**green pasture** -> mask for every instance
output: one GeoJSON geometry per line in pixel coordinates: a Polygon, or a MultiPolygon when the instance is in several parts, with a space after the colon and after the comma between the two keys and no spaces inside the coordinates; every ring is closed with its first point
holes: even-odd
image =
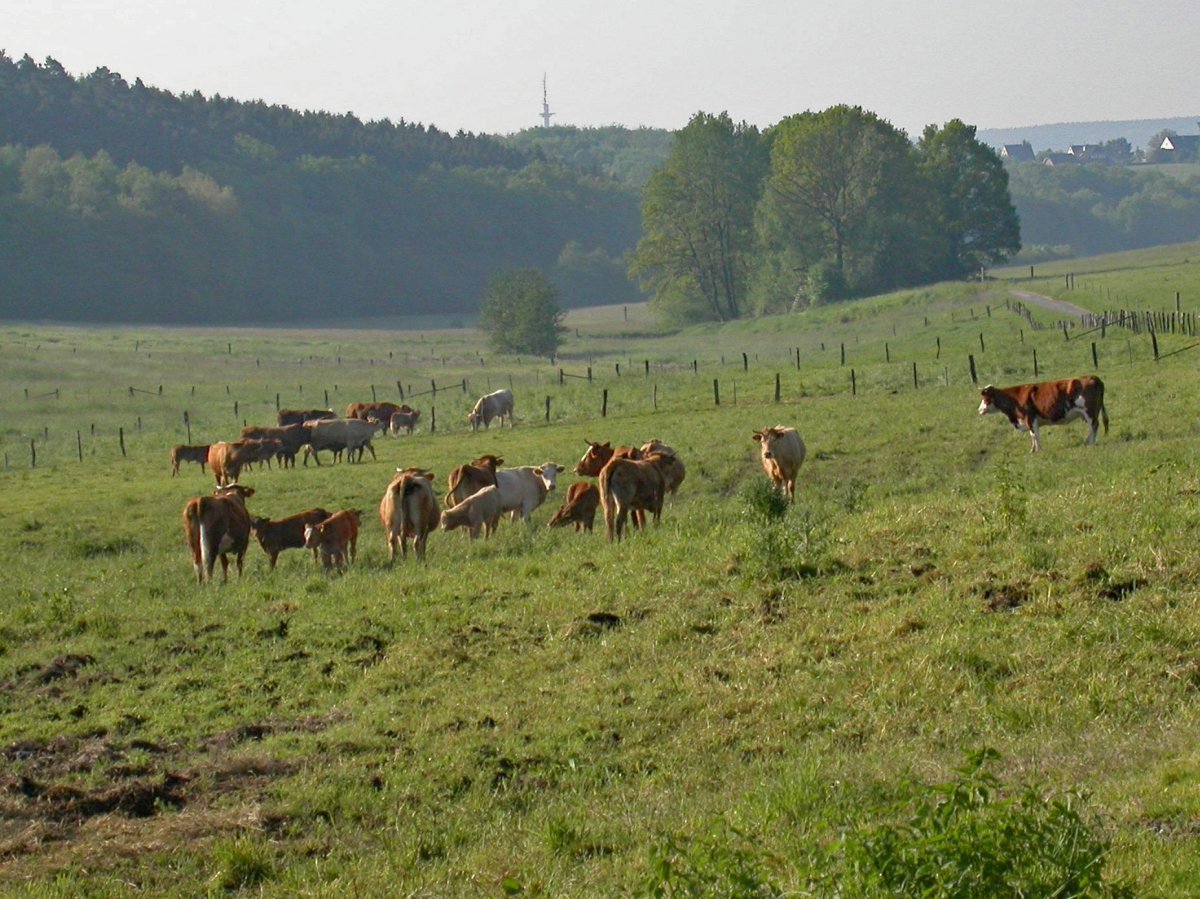
{"type": "MultiPolygon", "coordinates": [[[[967,866],[1041,815],[1019,855],[1026,874],[1076,849],[1093,853],[1091,873],[1060,894],[1200,895],[1200,584],[1197,358],[1187,351],[1154,362],[1147,336],[1036,331],[1007,307],[1009,283],[931,288],[783,317],[664,333],[643,306],[574,312],[557,361],[493,357],[475,331],[383,332],[109,330],[10,325],[0,328],[0,556],[6,563],[0,615],[0,893],[45,896],[204,895],[345,896],[891,895],[877,860],[957,856],[967,866]],[[186,409],[195,443],[234,437],[243,421],[268,423],[277,406],[343,406],[355,399],[399,399],[398,381],[424,414],[415,436],[376,439],[377,461],[246,472],[252,514],[285,515],[316,504],[365,510],[358,560],[345,576],[328,578],[295,550],[272,572],[254,544],[240,581],[197,587],[182,539],[180,508],[212,484],[194,465],[172,479],[166,452],[183,439],[186,409]],[[426,563],[387,564],[377,504],[396,466],[425,465],[443,481],[451,466],[491,451],[511,465],[576,462],[589,439],[638,444],[653,437],[675,446],[689,474],[659,524],[622,542],[545,527],[560,498],[537,511],[533,528],[506,522],[490,542],[433,534],[426,563]],[[1007,384],[1042,378],[1091,373],[1094,341],[1112,428],[1089,448],[1081,425],[1044,429],[1040,455],[999,416],[979,417],[968,354],[982,383],[1007,384]],[[955,782],[968,752],[996,751],[979,827],[922,841],[948,819],[919,813],[930,786],[955,782]],[[776,422],[797,427],[809,447],[794,506],[776,518],[766,500],[751,431],[776,422]],[[471,434],[464,418],[475,395],[512,383],[518,425],[471,434]],[[1037,838],[1070,819],[1087,835],[1065,846],[1037,838]]],[[[1188,346],[1189,337],[1161,335],[1162,353],[1188,346]]]]}

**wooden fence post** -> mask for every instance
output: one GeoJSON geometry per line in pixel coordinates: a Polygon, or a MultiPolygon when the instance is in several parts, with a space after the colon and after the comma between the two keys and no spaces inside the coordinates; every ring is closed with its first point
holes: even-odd
{"type": "Polygon", "coordinates": [[[856,374],[854,369],[852,368],[850,373],[851,377],[852,396],[857,396],[856,381],[856,374]]]}
{"type": "Polygon", "coordinates": [[[608,391],[605,387],[602,392],[602,407],[601,412],[602,418],[606,418],[607,411],[608,391]]]}
{"type": "Polygon", "coordinates": [[[889,343],[885,341],[885,362],[890,363],[890,347],[889,343]]]}
{"type": "Polygon", "coordinates": [[[1097,346],[1094,340],[1091,344],[1091,348],[1093,361],[1093,367],[1098,370],[1098,361],[1097,346]]]}
{"type": "Polygon", "coordinates": [[[1152,343],[1154,360],[1157,362],[1159,359],[1159,349],[1155,332],[1152,327],[1149,331],[1152,343]]]}
{"type": "Polygon", "coordinates": [[[1034,378],[1038,377],[1039,371],[1038,361],[1036,347],[1033,350],[1033,360],[1034,378]]]}
{"type": "Polygon", "coordinates": [[[78,460],[82,463],[83,459],[82,452],[81,431],[77,430],[77,448],[78,460]]]}
{"type": "Polygon", "coordinates": [[[126,451],[124,439],[123,426],[119,428],[119,444],[121,452],[123,458],[126,457],[126,451]]]}
{"type": "Polygon", "coordinates": [[[648,378],[650,371],[650,364],[648,359],[644,360],[645,377],[648,378]]]}
{"type": "Polygon", "coordinates": [[[720,406],[719,385],[718,379],[713,379],[713,388],[714,402],[716,406],[720,406]]]}
{"type": "Polygon", "coordinates": [[[985,352],[984,334],[981,331],[979,334],[979,339],[981,354],[985,352]]]}
{"type": "Polygon", "coordinates": [[[748,358],[747,353],[743,352],[742,351],[743,365],[744,372],[748,372],[748,358]]]}
{"type": "Polygon", "coordinates": [[[32,437],[30,440],[31,464],[31,468],[36,468],[36,450],[35,441],[32,437]]]}
{"type": "Polygon", "coordinates": [[[192,442],[192,438],[190,424],[189,414],[185,409],[182,416],[187,433],[187,439],[189,446],[192,442]]]}
{"type": "Polygon", "coordinates": [[[431,406],[430,427],[430,433],[436,432],[436,407],[431,406]]]}
{"type": "Polygon", "coordinates": [[[917,366],[915,360],[912,364],[912,369],[913,383],[914,389],[919,389],[917,366]]]}
{"type": "Polygon", "coordinates": [[[969,354],[968,356],[969,370],[973,384],[978,384],[978,380],[977,375],[975,361],[973,355],[969,354]]]}
{"type": "Polygon", "coordinates": [[[843,341],[840,346],[840,364],[843,365],[845,364],[845,345],[843,341]]]}
{"type": "Polygon", "coordinates": [[[779,403],[781,399],[781,378],[780,373],[777,372],[775,376],[775,381],[774,402],[779,403]]]}
{"type": "Polygon", "coordinates": [[[551,402],[551,396],[547,395],[545,398],[545,421],[548,422],[550,421],[551,402]]]}

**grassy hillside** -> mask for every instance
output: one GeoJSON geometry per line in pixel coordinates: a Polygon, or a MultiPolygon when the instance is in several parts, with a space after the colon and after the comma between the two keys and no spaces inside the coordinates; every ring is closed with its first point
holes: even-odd
{"type": "Polygon", "coordinates": [[[263,895],[732,895],[883,894],[869,859],[896,836],[896,860],[961,849],[969,860],[1031,826],[1020,860],[1029,871],[1065,848],[1041,837],[1076,821],[1106,878],[1144,894],[1194,895],[1200,813],[1200,616],[1193,528],[1200,524],[1195,364],[1186,353],[1155,365],[1147,341],[1110,330],[1098,352],[1113,427],[1089,448],[1080,425],[1044,431],[1042,454],[997,417],[978,418],[966,357],[973,354],[981,383],[1029,380],[1035,347],[1044,378],[1090,371],[1091,342],[1033,329],[1005,307],[1007,284],[908,292],[807,314],[661,334],[641,306],[573,313],[562,368],[491,358],[474,332],[212,332],[5,328],[0,335],[2,557],[8,560],[0,650],[0,890],[29,896],[250,892],[263,895]],[[347,575],[328,579],[294,551],[272,573],[254,546],[243,579],[197,588],[178,525],[182,502],[212,486],[193,466],[171,479],[166,449],[184,439],[183,410],[199,443],[289,407],[398,396],[397,379],[410,399],[434,381],[444,389],[412,400],[438,428],[378,444],[378,462],[247,473],[251,512],[278,516],[317,504],[366,510],[358,561],[347,575]],[[660,524],[623,542],[546,528],[553,498],[529,529],[507,522],[490,542],[434,534],[427,563],[388,565],[374,509],[395,466],[426,465],[438,472],[488,451],[514,464],[575,463],[586,439],[640,442],[656,436],[675,446],[688,466],[688,478],[660,524]],[[797,426],[809,446],[794,508],[772,520],[750,432],[776,422],[797,426]],[[932,795],[985,798],[951,837],[927,840],[927,785],[953,782],[968,752],[993,747],[998,790],[932,795]],[[517,398],[518,426],[471,435],[463,418],[474,395],[511,383],[517,398]]]}

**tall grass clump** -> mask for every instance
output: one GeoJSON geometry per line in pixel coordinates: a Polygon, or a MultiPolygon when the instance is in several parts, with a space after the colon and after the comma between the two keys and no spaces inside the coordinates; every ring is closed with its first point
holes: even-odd
{"type": "Polygon", "coordinates": [[[818,573],[822,531],[812,510],[793,508],[786,495],[776,489],[766,477],[759,477],[751,480],[743,490],[745,538],[741,569],[749,580],[771,582],[809,576],[818,573]]]}

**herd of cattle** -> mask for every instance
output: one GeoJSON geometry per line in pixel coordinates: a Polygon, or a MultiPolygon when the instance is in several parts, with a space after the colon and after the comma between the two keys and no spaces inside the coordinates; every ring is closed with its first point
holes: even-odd
{"type": "MultiPolygon", "coordinates": [[[[312,454],[319,465],[319,451],[363,455],[375,433],[411,431],[420,414],[412,408],[386,403],[352,403],[341,420],[328,410],[279,411],[277,428],[244,428],[241,440],[203,447],[175,446],[170,453],[173,475],[183,460],[210,466],[218,487],[213,495],[191,498],[183,509],[183,525],[198,582],[210,581],[218,558],[227,581],[229,556],[233,556],[240,576],[251,533],[255,536],[274,567],[283,549],[308,548],[326,571],[343,571],[355,557],[363,510],[314,508],[276,521],[249,515],[245,503],[255,490],[236,482],[245,465],[277,458],[281,465],[294,465],[297,453],[312,454]]],[[[418,468],[399,469],[383,493],[379,513],[392,563],[397,550],[406,558],[410,540],[418,559],[424,559],[429,533],[465,529],[472,539],[491,536],[504,514],[526,522],[554,489],[563,466],[553,463],[504,469],[504,459],[488,454],[453,469],[448,478],[443,510],[435,492],[433,472],[418,468]]],[[[574,469],[576,475],[597,480],[574,483],[549,525],[592,531],[597,510],[602,510],[608,539],[620,541],[630,523],[641,529],[648,513],[657,523],[666,496],[675,494],[684,480],[686,467],[672,447],[653,439],[639,447],[618,447],[592,441],[574,469]]],[[[1101,421],[1107,433],[1108,417],[1103,404],[1104,385],[1098,377],[1085,377],[1006,388],[983,387],[979,415],[1002,412],[1017,429],[1031,433],[1034,451],[1039,450],[1038,426],[1083,419],[1090,429],[1086,443],[1093,444],[1101,421]]],[[[796,429],[780,425],[753,432],[763,468],[775,488],[794,501],[796,478],[806,455],[806,447],[796,429]]],[[[473,429],[497,419],[512,422],[513,395],[505,390],[481,397],[467,418],[473,429]]]]}

